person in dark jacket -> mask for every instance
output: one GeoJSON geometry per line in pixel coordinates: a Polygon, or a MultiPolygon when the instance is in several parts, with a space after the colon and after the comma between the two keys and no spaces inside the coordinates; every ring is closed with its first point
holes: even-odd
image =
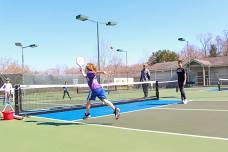
{"type": "MultiPolygon", "coordinates": [[[[140,82],[145,82],[150,80],[150,72],[146,67],[146,63],[145,65],[144,63],[143,68],[141,71],[140,82]]],[[[144,98],[147,98],[148,97],[148,93],[149,83],[144,83],[146,84],[142,84],[142,86],[144,94],[144,98]]]]}

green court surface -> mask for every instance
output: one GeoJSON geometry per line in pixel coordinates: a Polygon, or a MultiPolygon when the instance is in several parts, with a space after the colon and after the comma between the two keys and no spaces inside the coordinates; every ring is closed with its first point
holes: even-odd
{"type": "MultiPolygon", "coordinates": [[[[214,151],[224,152],[228,151],[228,91],[210,91],[209,88],[187,88],[186,91],[188,98],[193,101],[186,105],[173,105],[127,113],[122,113],[120,120],[114,120],[112,116],[101,117],[79,122],[72,122],[42,119],[34,117],[25,118],[22,122],[18,120],[6,121],[0,120],[1,151],[14,151],[19,152],[30,151],[35,152],[46,151],[57,152],[90,151],[97,152],[106,151],[144,152],[152,151],[157,152],[191,152],[195,151],[206,152],[216,152],[214,151]]],[[[173,89],[160,90],[161,99],[179,99],[179,94],[173,89]]]]}

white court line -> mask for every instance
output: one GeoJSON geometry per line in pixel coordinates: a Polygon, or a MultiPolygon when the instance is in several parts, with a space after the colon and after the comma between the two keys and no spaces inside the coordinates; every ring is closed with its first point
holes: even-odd
{"type": "Polygon", "coordinates": [[[196,135],[190,134],[178,133],[168,132],[158,131],[150,130],[136,129],[132,128],[120,127],[107,125],[95,124],[86,124],[89,125],[98,126],[110,128],[120,129],[125,130],[134,131],[143,132],[154,133],[161,134],[172,135],[179,136],[192,137],[199,138],[210,139],[223,140],[228,141],[228,138],[217,137],[207,136],[196,135]]]}
{"type": "MultiPolygon", "coordinates": [[[[57,121],[64,122],[80,124],[95,126],[110,128],[120,129],[125,130],[133,131],[144,132],[153,133],[162,134],[178,136],[192,137],[197,138],[209,139],[218,140],[223,140],[228,141],[228,138],[216,137],[209,136],[205,136],[189,134],[180,133],[168,132],[159,131],[149,130],[138,129],[122,127],[112,126],[108,125],[96,124],[90,124],[82,122],[78,122],[83,119],[81,119],[76,121],[74,120],[70,121],[58,119],[47,118],[43,117],[33,116],[32,117],[44,119],[57,121]]],[[[120,113],[123,114],[130,113],[132,112],[148,110],[153,109],[153,110],[166,109],[175,109],[173,108],[158,108],[160,107],[169,106],[167,105],[163,105],[163,106],[147,108],[139,110],[137,110],[126,112],[120,113]]],[[[100,116],[91,118],[89,119],[93,119],[101,117],[106,117],[112,115],[111,113],[110,115],[100,116]]],[[[172,103],[171,105],[173,105],[172,103]]]]}
{"type": "Polygon", "coordinates": [[[153,110],[167,110],[182,111],[200,111],[215,112],[228,112],[228,110],[216,109],[190,109],[192,108],[188,109],[189,108],[185,109],[173,108],[157,108],[153,110]]]}
{"type": "Polygon", "coordinates": [[[143,132],[152,133],[161,134],[177,136],[191,137],[196,138],[211,139],[215,140],[219,140],[228,141],[228,138],[217,137],[209,136],[205,136],[189,134],[180,133],[168,132],[158,131],[152,130],[148,130],[138,129],[122,127],[106,125],[98,124],[90,124],[82,122],[69,121],[58,119],[47,118],[35,116],[30,116],[36,118],[40,118],[48,120],[52,120],[57,121],[70,123],[75,124],[80,124],[92,126],[96,126],[100,127],[111,128],[125,130],[132,131],[143,132]]]}

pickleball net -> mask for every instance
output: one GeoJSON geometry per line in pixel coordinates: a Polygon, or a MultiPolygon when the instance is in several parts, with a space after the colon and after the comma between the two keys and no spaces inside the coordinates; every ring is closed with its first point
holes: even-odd
{"type": "MultiPolygon", "coordinates": [[[[88,84],[77,84],[75,85],[15,85],[15,113],[22,115],[31,115],[61,111],[71,110],[76,109],[81,109],[85,108],[86,101],[89,91],[88,84]],[[69,91],[69,97],[66,92],[64,97],[64,88],[69,91]]],[[[177,88],[177,81],[173,81],[166,81],[160,82],[156,81],[138,82],[133,82],[129,83],[125,82],[121,83],[112,83],[102,84],[102,87],[105,89],[107,97],[110,100],[115,104],[122,104],[132,102],[138,102],[148,100],[159,99],[159,88],[177,88]],[[145,99],[142,86],[148,85],[149,89],[148,90],[148,97],[145,99]]],[[[104,106],[97,97],[96,101],[92,102],[92,106],[104,106]]]]}

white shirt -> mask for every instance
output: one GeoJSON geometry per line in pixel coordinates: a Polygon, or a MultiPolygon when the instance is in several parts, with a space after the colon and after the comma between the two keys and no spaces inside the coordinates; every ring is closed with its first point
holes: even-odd
{"type": "Polygon", "coordinates": [[[10,92],[12,89],[12,84],[10,83],[4,83],[4,84],[1,88],[2,90],[3,88],[5,92],[10,92]]]}

